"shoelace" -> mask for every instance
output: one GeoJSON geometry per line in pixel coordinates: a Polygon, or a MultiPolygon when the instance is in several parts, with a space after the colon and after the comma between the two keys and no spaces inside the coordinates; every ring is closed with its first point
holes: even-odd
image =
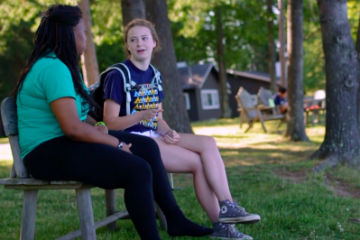
{"type": "Polygon", "coordinates": [[[230,231],[233,235],[235,233],[237,237],[241,237],[242,235],[243,234],[239,232],[235,226],[235,224],[232,224],[228,225],[229,232],[230,231]]]}
{"type": "Polygon", "coordinates": [[[241,207],[236,203],[232,203],[231,205],[230,203],[230,206],[239,212],[243,212],[246,213],[245,208],[241,207]]]}

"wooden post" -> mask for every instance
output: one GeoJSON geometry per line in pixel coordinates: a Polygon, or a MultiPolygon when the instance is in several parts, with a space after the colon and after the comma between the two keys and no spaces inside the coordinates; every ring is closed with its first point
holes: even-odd
{"type": "Polygon", "coordinates": [[[167,230],[167,223],[166,218],[160,207],[159,207],[157,203],[155,203],[155,207],[156,213],[158,217],[160,224],[160,225],[163,230],[167,230]]]}
{"type": "Polygon", "coordinates": [[[24,190],[23,208],[22,211],[22,221],[21,225],[20,240],[34,240],[35,228],[36,211],[37,205],[37,200],[38,190],[24,190]]]}
{"type": "Polygon", "coordinates": [[[94,221],[92,205],[90,191],[90,189],[86,188],[88,189],[76,189],[77,202],[78,208],[78,213],[80,222],[81,230],[81,235],[83,240],[96,240],[96,234],[94,221]]]}
{"type": "MultiPolygon", "coordinates": [[[[106,216],[111,216],[109,215],[115,214],[116,210],[115,194],[114,190],[105,190],[106,206],[106,216]]],[[[110,223],[107,227],[108,229],[113,231],[116,230],[117,226],[116,222],[112,222],[114,223],[110,223]]]]}

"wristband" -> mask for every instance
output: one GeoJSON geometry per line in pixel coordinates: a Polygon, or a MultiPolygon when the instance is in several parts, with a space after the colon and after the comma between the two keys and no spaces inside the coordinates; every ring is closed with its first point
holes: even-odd
{"type": "Polygon", "coordinates": [[[105,123],[101,121],[102,122],[98,122],[94,125],[95,127],[101,125],[105,127],[108,134],[108,129],[105,124],[105,123]]]}
{"type": "Polygon", "coordinates": [[[105,123],[101,121],[102,122],[97,122],[95,125],[95,126],[102,125],[106,127],[105,123]]]}

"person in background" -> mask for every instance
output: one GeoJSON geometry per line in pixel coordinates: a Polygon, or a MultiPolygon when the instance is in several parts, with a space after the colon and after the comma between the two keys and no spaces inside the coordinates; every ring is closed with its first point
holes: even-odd
{"type": "Polygon", "coordinates": [[[287,93],[287,89],[281,86],[279,86],[278,89],[278,91],[274,98],[275,107],[276,106],[278,106],[280,111],[280,113],[284,114],[287,113],[288,101],[287,103],[286,97],[287,93]]]}

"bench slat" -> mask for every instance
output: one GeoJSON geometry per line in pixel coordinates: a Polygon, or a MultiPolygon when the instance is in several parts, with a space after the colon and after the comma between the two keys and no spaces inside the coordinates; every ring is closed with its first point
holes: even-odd
{"type": "Polygon", "coordinates": [[[0,179],[0,184],[3,185],[48,185],[51,184],[47,181],[39,180],[31,178],[8,178],[6,179],[0,179]]]}
{"type": "MultiPolygon", "coordinates": [[[[128,212],[126,210],[124,211],[118,212],[99,221],[95,223],[95,228],[97,229],[101,227],[105,226],[113,222],[115,222],[119,219],[121,219],[128,216],[128,212]]],[[[81,230],[78,230],[71,232],[61,237],[56,239],[57,240],[70,240],[81,236],[81,230]]]]}
{"type": "MultiPolygon", "coordinates": [[[[54,185],[51,184],[47,185],[4,185],[5,189],[24,190],[43,190],[70,189],[77,189],[84,188],[81,182],[77,184],[72,184],[54,185]]],[[[92,188],[90,187],[84,187],[87,188],[92,188]]]]}
{"type": "Polygon", "coordinates": [[[6,179],[0,179],[0,185],[4,185],[6,189],[28,190],[35,189],[39,190],[44,189],[73,189],[86,188],[90,188],[94,187],[80,182],[72,181],[46,181],[29,178],[8,178],[6,179]]]}
{"type": "Polygon", "coordinates": [[[14,162],[13,164],[16,176],[20,178],[28,178],[29,176],[21,158],[20,152],[19,137],[18,135],[11,135],[7,138],[9,138],[9,142],[10,144],[14,162]]]}
{"type": "Polygon", "coordinates": [[[4,131],[6,136],[14,135],[18,134],[17,117],[16,99],[13,97],[8,97],[3,100],[1,106],[1,114],[4,127],[4,131]]]}

